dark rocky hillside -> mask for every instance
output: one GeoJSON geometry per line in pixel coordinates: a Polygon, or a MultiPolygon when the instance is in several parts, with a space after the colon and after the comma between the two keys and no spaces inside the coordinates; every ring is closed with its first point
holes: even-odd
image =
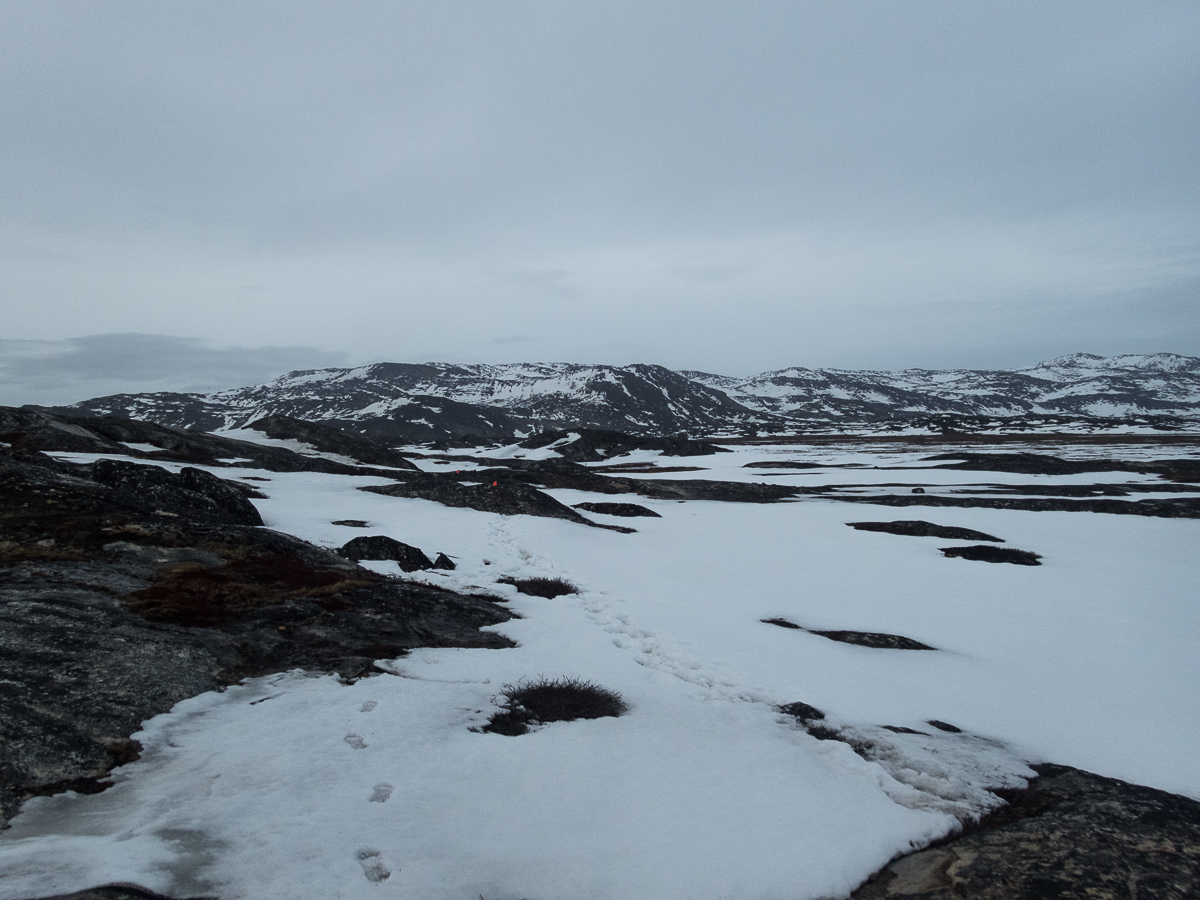
{"type": "Polygon", "coordinates": [[[1077,354],[1016,371],[910,369],[892,372],[792,368],[740,378],[647,365],[613,366],[558,364],[461,365],[384,363],[357,368],[296,371],[267,384],[205,394],[115,394],[45,411],[71,416],[119,416],[202,430],[241,428],[261,418],[278,415],[330,424],[361,436],[392,444],[437,442],[504,443],[545,430],[603,429],[653,436],[776,433],[847,428],[900,429],[958,432],[1127,429],[1132,426],[1161,430],[1200,429],[1200,359],[1163,354],[1106,358],[1077,354]]]}

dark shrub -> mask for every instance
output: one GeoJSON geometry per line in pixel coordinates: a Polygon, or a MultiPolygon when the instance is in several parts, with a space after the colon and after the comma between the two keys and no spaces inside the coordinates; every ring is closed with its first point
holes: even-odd
{"type": "Polygon", "coordinates": [[[538,577],[525,579],[517,579],[506,576],[499,578],[498,582],[515,586],[519,592],[534,596],[550,599],[563,595],[578,593],[578,587],[563,579],[557,578],[538,577]]]}
{"type": "Polygon", "coordinates": [[[529,724],[620,716],[629,709],[619,694],[588,681],[566,677],[552,680],[540,678],[532,682],[505,686],[500,694],[503,711],[494,714],[482,731],[507,735],[526,734],[529,724]]]}

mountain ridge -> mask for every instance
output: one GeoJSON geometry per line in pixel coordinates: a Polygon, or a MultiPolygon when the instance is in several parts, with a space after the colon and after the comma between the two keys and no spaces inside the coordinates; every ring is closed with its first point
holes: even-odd
{"type": "Polygon", "coordinates": [[[467,364],[433,363],[378,363],[359,367],[295,370],[268,383],[202,394],[171,393],[117,394],[65,406],[40,408],[66,415],[118,415],[172,426],[217,430],[238,429],[266,416],[279,415],[326,423],[369,438],[414,443],[454,440],[501,441],[548,429],[595,428],[642,434],[712,436],[845,428],[1032,428],[1070,425],[1111,429],[1123,423],[1158,429],[1200,428],[1200,358],[1167,353],[1102,356],[1078,353],[1011,370],[909,368],[900,371],[791,367],[743,378],[644,364],[618,366],[563,363],[467,364]]]}

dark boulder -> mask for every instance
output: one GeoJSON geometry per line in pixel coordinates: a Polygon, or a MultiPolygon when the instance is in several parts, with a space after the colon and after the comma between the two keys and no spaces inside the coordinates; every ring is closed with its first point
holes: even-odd
{"type": "Polygon", "coordinates": [[[342,557],[358,561],[365,560],[393,560],[398,562],[402,570],[408,572],[434,568],[434,563],[419,549],[382,535],[356,537],[335,552],[342,557]]]}
{"type": "Polygon", "coordinates": [[[92,464],[92,477],[98,483],[114,489],[139,505],[160,508],[162,513],[173,515],[185,514],[228,524],[263,525],[262,517],[240,488],[199,469],[185,467],[177,475],[155,465],[145,465],[119,460],[101,459],[92,464]]]}
{"type": "Polygon", "coordinates": [[[456,570],[456,565],[445,553],[439,552],[436,557],[431,568],[442,570],[456,570]]]}

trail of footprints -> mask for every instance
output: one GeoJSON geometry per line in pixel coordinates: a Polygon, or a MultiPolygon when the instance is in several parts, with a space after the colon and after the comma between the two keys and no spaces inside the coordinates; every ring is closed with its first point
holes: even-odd
{"type": "MultiPolygon", "coordinates": [[[[388,879],[392,873],[383,860],[382,852],[377,848],[365,847],[358,850],[355,856],[367,880],[373,883],[380,883],[388,879]]],[[[394,788],[390,783],[382,782],[375,785],[367,802],[378,803],[385,803],[392,795],[394,788]]],[[[368,746],[361,735],[350,733],[342,739],[354,749],[364,749],[368,746]]],[[[374,710],[378,704],[374,699],[363,702],[360,712],[368,713],[374,710]]]]}
{"type": "MultiPolygon", "coordinates": [[[[687,661],[664,650],[652,633],[639,631],[630,626],[625,615],[610,615],[601,607],[590,610],[593,619],[615,634],[614,644],[624,649],[633,649],[642,664],[671,671],[683,680],[703,683],[713,688],[723,680],[704,676],[693,670],[702,668],[699,661],[687,661]]],[[[831,639],[881,648],[929,650],[933,648],[899,636],[850,632],[815,632],[831,639]],[[868,641],[861,638],[873,638],[877,640],[868,641]]],[[[370,847],[358,849],[355,856],[369,882],[382,883],[393,874],[384,862],[381,850],[370,847]]],[[[797,718],[824,718],[823,714],[801,702],[780,708],[781,712],[789,713],[797,718]],[[800,707],[815,714],[806,716],[795,714],[800,707]]],[[[395,787],[385,781],[375,785],[367,802],[386,803],[392,795],[395,787]]],[[[343,739],[352,749],[359,750],[369,747],[362,735],[350,732],[343,739]]],[[[832,731],[814,726],[813,722],[801,721],[802,725],[820,739],[835,737],[832,731]]],[[[802,627],[781,619],[762,619],[767,623],[795,629],[802,627]]],[[[378,706],[377,700],[366,700],[359,711],[368,714],[378,706]]],[[[941,730],[957,732],[958,728],[933,720],[930,724],[941,730]]],[[[910,729],[885,726],[889,731],[910,733],[910,729]]],[[[892,530],[872,523],[872,530],[892,530]]],[[[521,554],[528,562],[529,552],[521,550],[521,554]]],[[[887,523],[893,525],[905,525],[911,523],[887,523]]],[[[849,523],[853,527],[859,527],[859,523],[849,523]]],[[[506,543],[514,543],[509,536],[506,543]]]]}

